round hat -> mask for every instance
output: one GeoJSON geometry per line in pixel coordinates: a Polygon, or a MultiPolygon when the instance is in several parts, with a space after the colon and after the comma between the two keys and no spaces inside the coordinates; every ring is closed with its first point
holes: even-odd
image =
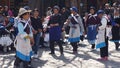
{"type": "Polygon", "coordinates": [[[24,13],[31,12],[31,10],[27,10],[24,8],[20,8],[19,11],[18,16],[20,16],[24,14],[24,13]]]}

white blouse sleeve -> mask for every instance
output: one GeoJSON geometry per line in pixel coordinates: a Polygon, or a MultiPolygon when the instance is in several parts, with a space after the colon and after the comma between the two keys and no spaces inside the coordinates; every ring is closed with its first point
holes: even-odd
{"type": "Polygon", "coordinates": [[[101,24],[103,25],[99,26],[99,28],[100,30],[105,29],[107,25],[107,19],[106,18],[102,18],[101,20],[101,24]]]}

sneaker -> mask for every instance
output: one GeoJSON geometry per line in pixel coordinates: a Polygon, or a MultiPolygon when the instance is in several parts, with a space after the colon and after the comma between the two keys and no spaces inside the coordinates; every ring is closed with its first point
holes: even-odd
{"type": "Polygon", "coordinates": [[[38,58],[38,55],[36,54],[35,53],[34,58],[38,58]]]}
{"type": "Polygon", "coordinates": [[[38,58],[38,56],[39,55],[35,54],[30,58],[38,58]]]}
{"type": "Polygon", "coordinates": [[[34,58],[35,56],[36,55],[32,55],[31,58],[34,58]]]}
{"type": "Polygon", "coordinates": [[[30,65],[29,63],[28,68],[35,68],[33,67],[32,67],[31,63],[30,65]]]}

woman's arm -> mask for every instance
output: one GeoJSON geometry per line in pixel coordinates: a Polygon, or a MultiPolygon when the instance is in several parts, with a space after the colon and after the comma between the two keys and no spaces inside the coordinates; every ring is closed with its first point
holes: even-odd
{"type": "Polygon", "coordinates": [[[18,23],[18,34],[20,34],[20,37],[23,38],[27,37],[29,35],[24,31],[24,27],[22,23],[18,23]]]}
{"type": "Polygon", "coordinates": [[[82,20],[80,16],[78,18],[78,24],[79,22],[81,32],[85,33],[83,32],[85,32],[82,20]]]}

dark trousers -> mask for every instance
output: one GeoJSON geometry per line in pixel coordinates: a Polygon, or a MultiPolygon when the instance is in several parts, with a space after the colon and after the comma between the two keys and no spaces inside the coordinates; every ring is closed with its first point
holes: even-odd
{"type": "Polygon", "coordinates": [[[51,53],[55,54],[53,53],[55,53],[54,50],[55,50],[54,47],[55,43],[54,45],[55,42],[58,44],[60,51],[61,54],[63,54],[63,47],[61,41],[59,40],[60,41],[50,41],[50,47],[51,53]]]}
{"type": "Polygon", "coordinates": [[[103,57],[108,57],[108,36],[105,40],[106,46],[101,48],[100,49],[100,56],[103,57]]]}
{"type": "Polygon", "coordinates": [[[119,46],[119,42],[115,42],[116,51],[117,49],[118,51],[119,46]]]}
{"type": "Polygon", "coordinates": [[[20,59],[17,57],[16,58],[14,64],[15,67],[16,65],[16,68],[19,68],[22,61],[23,64],[23,68],[29,68],[28,65],[28,64],[32,62],[28,61],[24,61],[20,59]]]}
{"type": "Polygon", "coordinates": [[[40,40],[39,44],[43,46],[41,47],[44,47],[44,37],[40,37],[40,40]]]}
{"type": "Polygon", "coordinates": [[[36,33],[38,34],[34,34],[34,39],[35,43],[33,47],[32,45],[32,48],[34,52],[34,54],[37,54],[39,48],[39,44],[40,38],[41,33],[36,33]]]}
{"type": "Polygon", "coordinates": [[[76,52],[78,47],[77,43],[78,42],[71,42],[71,44],[73,48],[73,53],[75,50],[76,52]]]}

